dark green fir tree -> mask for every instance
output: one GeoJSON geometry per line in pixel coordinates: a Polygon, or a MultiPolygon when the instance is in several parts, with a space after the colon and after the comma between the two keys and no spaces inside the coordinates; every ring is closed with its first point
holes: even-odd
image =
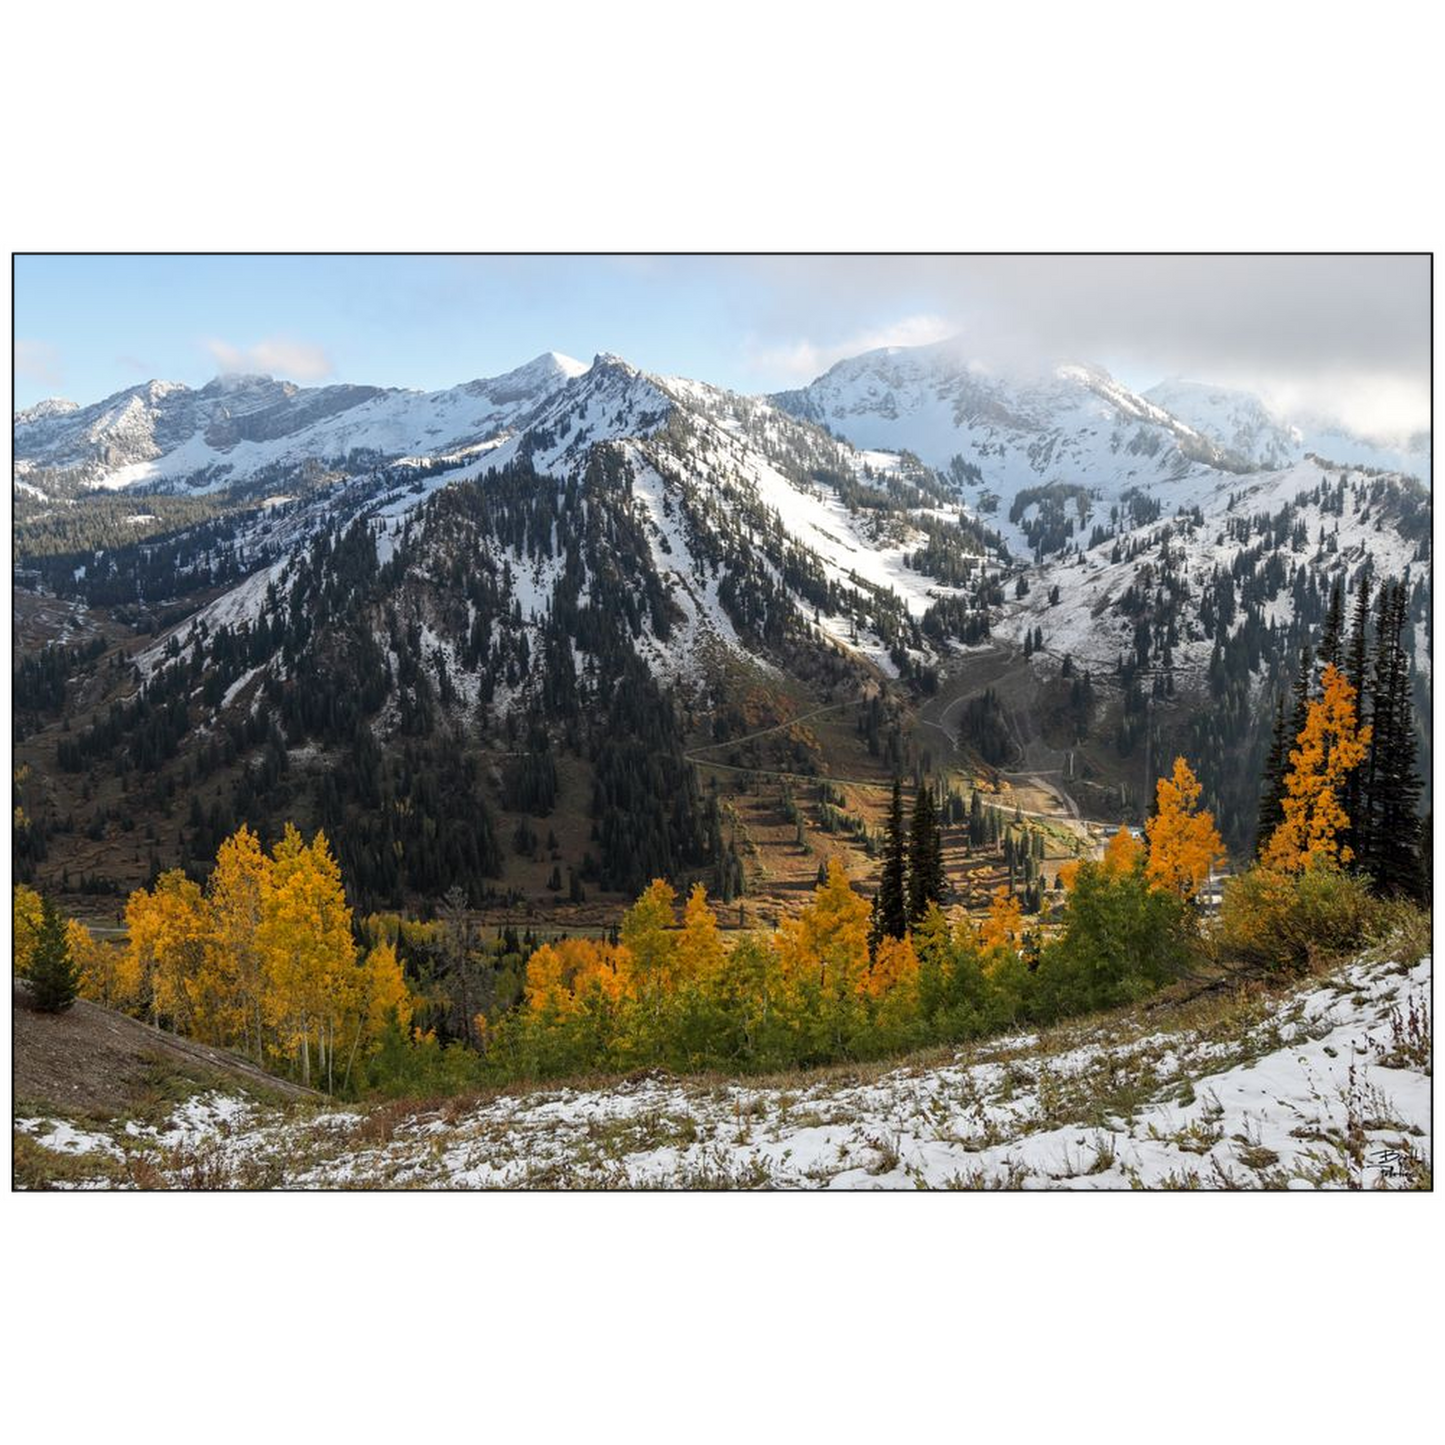
{"type": "Polygon", "coordinates": [[[36,1009],[45,1012],[58,1013],[68,1008],[77,997],[79,978],[66,936],[65,922],[52,900],[47,897],[42,900],[42,915],[29,972],[33,1003],[36,1009]]]}
{"type": "Polygon", "coordinates": [[[908,899],[908,920],[913,924],[920,922],[932,904],[943,902],[946,892],[941,829],[931,787],[925,783],[916,795],[909,846],[908,899]]]}

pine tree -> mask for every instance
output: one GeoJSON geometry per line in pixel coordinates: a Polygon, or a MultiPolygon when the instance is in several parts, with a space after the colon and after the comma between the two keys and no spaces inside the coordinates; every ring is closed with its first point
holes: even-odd
{"type": "Polygon", "coordinates": [[[1341,668],[1343,664],[1342,644],[1344,620],[1342,581],[1337,579],[1333,588],[1327,612],[1319,656],[1321,669],[1330,666],[1341,668]]]}
{"type": "Polygon", "coordinates": [[[1266,761],[1257,822],[1256,836],[1258,849],[1264,847],[1283,818],[1282,800],[1285,792],[1285,777],[1288,760],[1289,740],[1283,692],[1276,696],[1275,719],[1270,750],[1266,761]]]}
{"type": "Polygon", "coordinates": [[[1346,675],[1362,703],[1366,692],[1366,672],[1368,657],[1368,630],[1371,590],[1370,573],[1362,571],[1358,579],[1356,604],[1352,622],[1350,642],[1345,665],[1346,675]]]}
{"type": "MultiPolygon", "coordinates": [[[[1358,579],[1358,588],[1345,667],[1347,678],[1356,693],[1358,718],[1362,724],[1371,718],[1372,711],[1367,704],[1367,673],[1369,657],[1368,639],[1371,587],[1369,572],[1363,570],[1358,579]]],[[[1367,851],[1368,820],[1365,802],[1365,788],[1370,763],[1352,771],[1344,785],[1343,805],[1350,820],[1341,840],[1357,860],[1363,860],[1367,851]]]]}
{"type": "Polygon", "coordinates": [[[908,898],[908,920],[913,924],[920,922],[931,904],[943,902],[946,891],[941,831],[931,788],[926,785],[917,790],[909,846],[908,898]]]}
{"type": "Polygon", "coordinates": [[[1290,716],[1287,736],[1296,737],[1304,726],[1313,689],[1313,652],[1307,643],[1303,649],[1292,695],[1290,716]]]}
{"type": "Polygon", "coordinates": [[[874,951],[882,938],[902,938],[907,930],[909,919],[906,873],[906,840],[901,779],[895,775],[880,884],[874,901],[872,922],[870,928],[870,943],[874,951]]]}
{"type": "Polygon", "coordinates": [[[29,968],[29,975],[34,1005],[39,1011],[57,1013],[69,1008],[78,994],[78,972],[71,954],[64,921],[53,901],[47,897],[42,899],[40,924],[29,968]]]}
{"type": "Polygon", "coordinates": [[[1418,807],[1421,785],[1416,766],[1416,743],[1408,656],[1403,647],[1403,631],[1407,616],[1406,589],[1402,583],[1388,583],[1382,588],[1372,684],[1374,726],[1361,805],[1365,820],[1364,867],[1382,892],[1422,897],[1424,890],[1418,807]]]}

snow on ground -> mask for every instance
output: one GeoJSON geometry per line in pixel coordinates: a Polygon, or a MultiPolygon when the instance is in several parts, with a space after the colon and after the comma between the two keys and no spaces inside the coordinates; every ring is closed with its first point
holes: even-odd
{"type": "Polygon", "coordinates": [[[933,1187],[1074,1188],[1393,1188],[1428,1183],[1431,1164],[1430,960],[1414,963],[1360,962],[1280,996],[1211,996],[1179,1009],[1161,1009],[980,1043],[941,1063],[826,1071],[763,1082],[645,1078],[602,1089],[542,1089],[412,1111],[405,1105],[286,1114],[218,1094],[193,1097],[161,1125],[129,1125],[113,1139],[39,1116],[15,1124],[45,1149],[104,1158],[110,1183],[126,1182],[113,1161],[123,1153],[165,1183],[279,1187],[762,1187],[856,1189],[933,1187]]]}
{"type": "MultiPolygon", "coordinates": [[[[1030,572],[1031,592],[1021,601],[1010,595],[993,626],[995,636],[1021,644],[1025,634],[1042,627],[1045,653],[1057,661],[1070,654],[1075,662],[1101,671],[1111,671],[1121,655],[1132,653],[1134,622],[1115,607],[1146,567],[1159,568],[1160,550],[1155,540],[1168,528],[1170,553],[1195,597],[1201,596],[1216,571],[1226,571],[1239,553],[1259,543],[1255,535],[1246,543],[1225,535],[1226,519],[1275,514],[1292,503],[1309,539],[1292,560],[1320,569],[1322,585],[1329,585],[1337,568],[1353,576],[1367,560],[1377,576],[1413,577],[1420,571],[1415,545],[1390,526],[1376,531],[1371,507],[1358,505],[1353,490],[1369,481],[1358,472],[1345,473],[1310,460],[1284,470],[1222,480],[1213,472],[1182,481],[1168,500],[1186,508],[1200,506],[1204,524],[1190,529],[1166,508],[1158,519],[1070,558],[1051,557],[1030,572]],[[1342,517],[1303,499],[1323,482],[1335,484],[1345,475],[1351,491],[1342,517]],[[1149,544],[1135,560],[1110,561],[1116,541],[1127,545],[1131,539],[1149,544]],[[1322,530],[1333,537],[1336,551],[1315,562],[1322,530]],[[1050,588],[1059,587],[1059,603],[1049,602],[1050,588]]],[[[1183,634],[1174,652],[1174,665],[1181,677],[1206,667],[1214,644],[1197,630],[1183,634]]],[[[1287,585],[1262,607],[1266,619],[1285,626],[1293,613],[1292,599],[1287,585]]],[[[1108,507],[1096,505],[1086,526],[1109,523],[1108,507]]],[[[1242,606],[1232,625],[1236,632],[1246,624],[1242,606]]],[[[1416,657],[1428,653],[1423,637],[1417,638],[1416,657]]]]}

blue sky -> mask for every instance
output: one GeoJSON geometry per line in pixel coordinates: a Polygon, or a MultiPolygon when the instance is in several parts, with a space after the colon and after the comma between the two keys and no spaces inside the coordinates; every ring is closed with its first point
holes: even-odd
{"type": "MultiPolygon", "coordinates": [[[[766,269],[722,258],[229,256],[225,257],[19,257],[16,264],[17,403],[23,406],[55,393],[85,402],[156,376],[197,385],[222,370],[262,370],[308,383],[338,380],[431,389],[504,372],[549,349],[587,359],[602,350],[615,352],[647,370],[702,377],[747,391],[811,380],[809,353],[773,354],[812,341],[789,322],[788,301],[766,269]]],[[[913,326],[892,291],[874,305],[855,297],[826,331],[830,343],[935,339],[947,329],[940,320],[913,326]]]]}
{"type": "Polygon", "coordinates": [[[1137,388],[1172,375],[1249,387],[1284,407],[1311,410],[1381,431],[1428,424],[1429,260],[1421,257],[798,256],[786,257],[151,256],[19,257],[15,260],[16,405],[59,394],[84,403],[153,377],[199,385],[221,371],[262,371],[308,384],[342,381],[432,389],[504,372],[549,349],[587,360],[601,349],[615,352],[647,370],[699,377],[749,393],[803,384],[837,360],[873,347],[962,336],[973,357],[994,366],[1074,359],[1097,362],[1137,388]]]}

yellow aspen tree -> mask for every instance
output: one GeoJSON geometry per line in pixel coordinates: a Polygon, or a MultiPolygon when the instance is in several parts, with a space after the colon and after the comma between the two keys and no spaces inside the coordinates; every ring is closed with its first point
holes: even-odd
{"type": "Polygon", "coordinates": [[[177,1032],[188,1032],[192,1024],[192,988],[203,969],[208,937],[208,919],[199,887],[177,868],[160,875],[152,891],[140,889],[130,895],[126,909],[130,956],[129,964],[148,995],[152,1022],[158,1026],[165,1020],[177,1032]]]}
{"type": "Polygon", "coordinates": [[[993,890],[989,912],[979,928],[979,944],[983,952],[990,953],[996,950],[1009,951],[1016,949],[1023,936],[1022,908],[1019,899],[1010,893],[1006,886],[1000,885],[993,890]]]}
{"type": "Polygon", "coordinates": [[[229,982],[232,1028],[241,1047],[259,1062],[263,1059],[265,971],[259,936],[263,914],[263,903],[272,867],[256,835],[244,824],[218,848],[216,865],[208,880],[207,891],[212,927],[213,972],[229,982]]]}
{"type": "Polygon", "coordinates": [[[394,946],[390,941],[381,941],[371,946],[357,966],[359,974],[355,1017],[347,1022],[350,1038],[341,1085],[343,1093],[347,1088],[359,1052],[369,1055],[376,1050],[394,1020],[404,1033],[408,1030],[414,1011],[413,996],[394,946]]]}
{"type": "Polygon", "coordinates": [[[619,938],[630,954],[640,996],[655,1001],[673,987],[677,940],[674,912],[676,892],[665,880],[655,879],[622,918],[619,938]]]}
{"type": "Polygon", "coordinates": [[[812,903],[796,918],[785,920],[776,938],[785,979],[800,982],[811,974],[820,991],[838,996],[854,993],[868,966],[868,928],[871,910],[869,903],[851,889],[842,863],[835,857],[828,861],[825,881],[816,888],[812,903]]]}
{"type": "Polygon", "coordinates": [[[1129,828],[1122,826],[1106,846],[1101,863],[1101,871],[1108,877],[1122,877],[1133,871],[1144,858],[1144,846],[1129,828]]]}
{"type": "Polygon", "coordinates": [[[599,941],[582,938],[565,939],[557,945],[562,960],[563,976],[568,982],[574,1000],[580,1001],[591,996],[613,1005],[630,996],[632,991],[631,956],[628,950],[599,941]]]}
{"type": "Polygon", "coordinates": [[[715,913],[708,904],[704,885],[697,883],[693,887],[684,906],[683,925],[677,940],[677,973],[680,981],[706,983],[716,978],[725,966],[726,952],[715,913]]]}
{"type": "Polygon", "coordinates": [[[66,926],[67,944],[78,971],[80,996],[109,1008],[124,1009],[137,1005],[142,991],[142,982],[129,950],[118,944],[96,939],[89,929],[76,919],[69,919],[66,926]]]}
{"type": "Polygon", "coordinates": [[[313,1044],[316,1056],[318,1080],[324,1075],[328,1090],[333,1086],[337,1024],[355,1008],[359,983],[350,909],[346,902],[339,869],[331,856],[324,833],[318,832],[309,847],[290,823],[273,851],[271,876],[263,896],[263,916],[259,937],[266,970],[267,1019],[282,1030],[282,1046],[299,1061],[303,1084],[311,1084],[313,1044]]]}
{"type": "Polygon", "coordinates": [[[941,978],[949,972],[953,943],[953,931],[946,916],[937,903],[933,903],[917,926],[912,931],[911,935],[916,957],[920,966],[926,963],[935,968],[941,978]]]}
{"type": "Polygon", "coordinates": [[[1324,669],[1320,698],[1311,702],[1295,748],[1290,753],[1291,768],[1285,778],[1284,817],[1270,838],[1262,858],[1266,866],[1284,872],[1297,872],[1323,864],[1351,862],[1353,851],[1338,840],[1350,821],[1341,802],[1348,775],[1365,759],[1373,729],[1358,725],[1355,688],[1332,663],[1324,669]]]}
{"type": "Polygon", "coordinates": [[[554,1012],[563,1016],[574,1011],[574,1002],[562,955],[554,945],[544,944],[532,952],[527,962],[524,989],[524,997],[527,1008],[534,1013],[554,1012]]]}
{"type": "Polygon", "coordinates": [[[25,884],[16,884],[13,890],[13,926],[12,941],[14,974],[21,977],[28,974],[42,918],[42,905],[40,895],[25,884]]]}
{"type": "Polygon", "coordinates": [[[858,981],[859,993],[876,1001],[892,996],[900,1002],[916,994],[920,967],[911,936],[906,935],[901,940],[886,936],[879,941],[872,964],[858,981]]]}
{"type": "Polygon", "coordinates": [[[1198,807],[1202,789],[1184,757],[1176,757],[1171,777],[1157,780],[1157,813],[1147,821],[1148,853],[1145,872],[1151,886],[1172,892],[1182,899],[1192,898],[1226,852],[1211,813],[1198,807]]]}

